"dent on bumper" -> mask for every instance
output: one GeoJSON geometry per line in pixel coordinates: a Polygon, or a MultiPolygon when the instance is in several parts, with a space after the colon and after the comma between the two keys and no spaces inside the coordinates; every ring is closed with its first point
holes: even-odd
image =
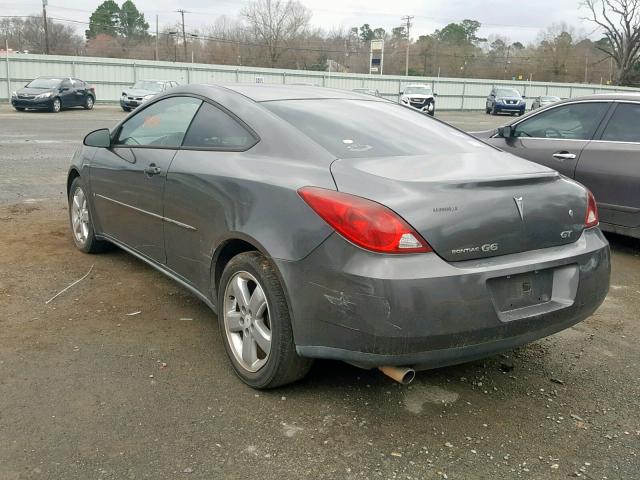
{"type": "Polygon", "coordinates": [[[603,301],[608,291],[610,271],[610,255],[608,245],[599,229],[587,230],[575,243],[536,251],[450,264],[434,254],[399,256],[385,256],[358,249],[334,234],[306,258],[298,262],[275,261],[286,283],[293,319],[294,336],[299,354],[303,356],[345,360],[362,366],[407,365],[429,368],[462,362],[527,343],[569,327],[589,316],[603,301]],[[571,302],[537,310],[523,310],[522,315],[503,315],[497,309],[487,286],[488,279],[563,266],[576,266],[577,287],[571,302]]]}

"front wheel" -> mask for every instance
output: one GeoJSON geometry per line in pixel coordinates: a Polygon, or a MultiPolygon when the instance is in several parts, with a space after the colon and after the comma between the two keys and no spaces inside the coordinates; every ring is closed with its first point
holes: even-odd
{"type": "Polygon", "coordinates": [[[122,110],[125,112],[131,112],[131,108],[122,106],[122,110]]]}
{"type": "Polygon", "coordinates": [[[490,114],[495,116],[498,113],[495,107],[496,106],[493,106],[490,111],[490,114]]]}
{"type": "Polygon", "coordinates": [[[258,252],[246,252],[238,255],[231,260],[224,270],[219,284],[218,301],[218,322],[225,349],[235,371],[242,381],[254,388],[265,389],[277,387],[303,378],[311,367],[312,361],[298,356],[295,349],[289,311],[282,286],[271,261],[258,252]]]}
{"type": "Polygon", "coordinates": [[[104,241],[100,241],[96,239],[88,202],[87,190],[79,176],[73,180],[68,197],[70,223],[72,231],[74,243],[78,249],[86,253],[97,253],[104,250],[108,244],[104,241]]]}
{"type": "Polygon", "coordinates": [[[50,105],[49,110],[50,112],[57,113],[61,111],[61,102],[59,98],[54,98],[50,105]]]}
{"type": "Polygon", "coordinates": [[[16,111],[23,111],[26,109],[23,107],[14,107],[16,111]]]}
{"type": "Polygon", "coordinates": [[[88,97],[87,95],[85,102],[83,106],[84,109],[89,110],[93,109],[94,105],[94,101],[93,97],[89,95],[88,97]]]}

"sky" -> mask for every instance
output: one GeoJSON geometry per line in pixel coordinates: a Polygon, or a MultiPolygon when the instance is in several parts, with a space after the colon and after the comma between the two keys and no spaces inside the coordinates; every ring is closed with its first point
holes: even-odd
{"type": "MultiPolygon", "coordinates": [[[[535,41],[541,31],[551,24],[565,22],[586,35],[590,35],[595,27],[582,19],[587,13],[584,8],[580,8],[581,0],[539,0],[535,1],[499,0],[347,0],[299,0],[313,12],[311,23],[326,30],[370,24],[372,28],[383,27],[388,31],[402,23],[401,16],[414,15],[411,38],[430,33],[451,22],[458,22],[466,18],[478,20],[482,25],[479,37],[501,35],[524,44],[535,41]]],[[[144,14],[149,24],[154,28],[155,16],[159,15],[160,28],[165,25],[174,25],[179,19],[178,8],[192,12],[185,15],[187,29],[195,30],[214,23],[219,16],[235,17],[249,0],[133,0],[144,14]]],[[[64,0],[49,0],[48,12],[50,17],[85,21],[102,0],[86,0],[82,2],[71,2],[64,0]]],[[[0,15],[27,15],[41,10],[41,0],[0,0],[0,15]]],[[[77,23],[80,33],[86,27],[77,23]]]]}

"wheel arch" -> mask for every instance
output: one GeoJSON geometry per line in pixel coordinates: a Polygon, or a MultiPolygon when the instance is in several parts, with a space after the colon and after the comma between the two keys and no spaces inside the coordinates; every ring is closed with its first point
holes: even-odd
{"type": "Polygon", "coordinates": [[[80,174],[78,170],[74,167],[72,167],[69,171],[68,173],[66,186],[67,198],[69,197],[71,186],[73,182],[76,178],[80,177],[80,174]]]}
{"type": "MultiPolygon", "coordinates": [[[[232,258],[242,253],[254,251],[259,252],[267,258],[272,259],[271,255],[267,251],[258,241],[253,238],[239,232],[234,232],[221,241],[215,250],[212,259],[211,270],[210,274],[211,278],[211,290],[208,295],[216,306],[217,313],[219,314],[218,295],[218,291],[220,280],[226,266],[232,258]]],[[[285,297],[291,318],[293,321],[293,314],[287,286],[279,269],[275,262],[272,262],[276,274],[281,284],[285,297]]],[[[294,338],[295,336],[295,327],[294,329],[294,338]]]]}

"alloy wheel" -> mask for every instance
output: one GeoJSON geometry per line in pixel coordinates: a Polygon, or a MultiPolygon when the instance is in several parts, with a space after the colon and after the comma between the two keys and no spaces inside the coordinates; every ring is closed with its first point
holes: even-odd
{"type": "Polygon", "coordinates": [[[85,194],[82,188],[77,188],[74,193],[71,206],[71,212],[72,228],[74,236],[77,242],[82,245],[86,243],[89,233],[89,214],[87,202],[85,194]]]}
{"type": "Polygon", "coordinates": [[[61,109],[61,103],[59,99],[57,98],[53,100],[53,111],[56,113],[60,111],[61,109]]]}
{"type": "Polygon", "coordinates": [[[88,96],[86,102],[86,107],[88,110],[92,109],[94,105],[94,101],[93,101],[92,97],[88,96]]]}
{"type": "Polygon", "coordinates": [[[257,372],[267,363],[271,349],[272,337],[269,307],[265,293],[263,288],[253,275],[245,271],[239,271],[232,276],[227,284],[225,291],[223,310],[223,319],[227,341],[236,360],[242,368],[250,372],[257,372]]]}

